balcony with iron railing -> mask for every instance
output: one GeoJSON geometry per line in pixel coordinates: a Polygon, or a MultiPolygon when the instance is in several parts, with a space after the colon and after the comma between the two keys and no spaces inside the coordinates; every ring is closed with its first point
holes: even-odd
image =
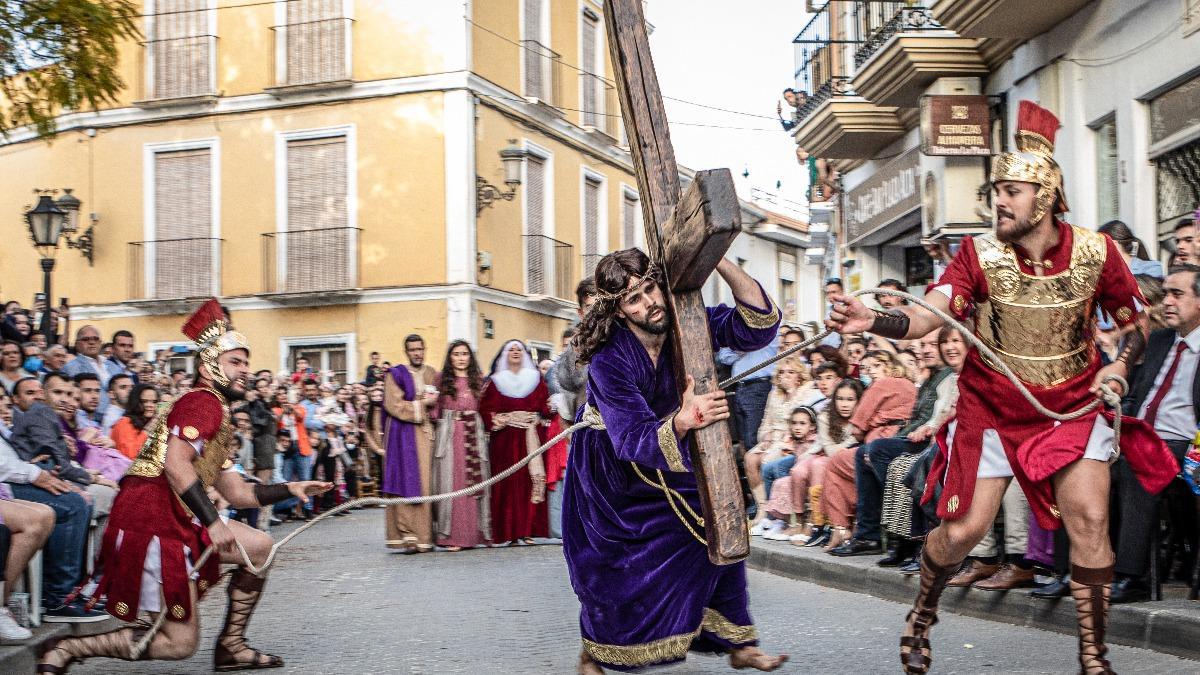
{"type": "Polygon", "coordinates": [[[536,40],[521,40],[522,56],[522,95],[533,102],[540,103],[562,115],[562,56],[536,40]]]}
{"type": "Polygon", "coordinates": [[[196,35],[155,39],[140,43],[141,53],[139,61],[138,82],[139,99],[136,104],[143,107],[155,107],[214,101],[217,95],[215,83],[215,63],[217,48],[217,37],[213,35],[196,35]]]}
{"type": "Polygon", "coordinates": [[[603,134],[615,143],[620,137],[621,115],[615,85],[609,80],[591,73],[580,73],[581,109],[580,118],[581,126],[586,130],[603,134]]]}
{"type": "Polygon", "coordinates": [[[939,78],[980,77],[988,75],[989,69],[978,49],[978,40],[960,37],[937,22],[927,7],[906,2],[864,2],[857,14],[858,23],[868,31],[854,56],[856,73],[853,79],[853,86],[856,92],[877,105],[916,109],[921,95],[939,78]]]}
{"type": "Polygon", "coordinates": [[[127,297],[132,301],[166,301],[205,297],[219,294],[222,240],[217,238],[180,238],[146,241],[128,242],[128,274],[127,297]]]}
{"type": "Polygon", "coordinates": [[[280,25],[271,28],[274,34],[273,69],[276,85],[268,90],[276,93],[351,86],[352,82],[350,58],[353,20],[347,17],[335,17],[280,25]]]}
{"type": "Polygon", "coordinates": [[[347,294],[357,294],[359,283],[359,227],[334,227],[262,233],[262,292],[281,302],[293,301],[312,304],[314,294],[323,294],[330,303],[347,294]]]}
{"type": "Polygon", "coordinates": [[[569,301],[573,298],[572,278],[573,248],[570,244],[542,235],[524,235],[525,261],[525,276],[526,294],[533,296],[540,296],[569,301]]]}
{"type": "Polygon", "coordinates": [[[878,14],[867,11],[861,6],[868,3],[831,0],[815,10],[809,21],[793,41],[796,52],[796,81],[804,99],[797,111],[798,124],[792,131],[797,143],[812,155],[830,159],[868,159],[905,132],[893,108],[880,106],[860,95],[853,85],[855,70],[855,53],[862,48],[878,14]]]}

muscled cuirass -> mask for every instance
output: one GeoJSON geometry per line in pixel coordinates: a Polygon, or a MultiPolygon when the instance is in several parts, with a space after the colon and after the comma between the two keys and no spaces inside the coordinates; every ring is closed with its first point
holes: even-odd
{"type": "MultiPolygon", "coordinates": [[[[993,233],[976,237],[974,243],[981,268],[988,284],[988,299],[978,304],[976,318],[976,333],[1024,383],[1044,387],[1058,385],[1085,371],[1094,357],[1091,324],[1095,302],[1096,285],[1104,264],[1107,250],[1103,235],[1072,226],[1073,246],[1068,268],[1039,277],[1022,272],[1013,248],[997,240],[993,233]]],[[[984,358],[989,365],[998,370],[998,366],[984,358]]]]}
{"type": "MultiPolygon", "coordinates": [[[[223,418],[217,433],[203,443],[203,449],[193,459],[193,467],[198,477],[205,486],[212,486],[223,469],[231,465],[229,454],[233,439],[233,429],[227,405],[223,407],[223,418]]],[[[170,414],[170,408],[159,410],[156,420],[147,433],[147,439],[127,472],[128,475],[152,478],[161,475],[164,471],[169,439],[171,435],[167,420],[170,414]]]]}

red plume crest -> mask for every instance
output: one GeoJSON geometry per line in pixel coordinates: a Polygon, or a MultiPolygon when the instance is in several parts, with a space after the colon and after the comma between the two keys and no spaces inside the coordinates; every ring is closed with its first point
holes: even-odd
{"type": "Polygon", "coordinates": [[[1049,152],[1053,152],[1057,132],[1061,125],[1059,119],[1050,111],[1029,100],[1021,100],[1019,104],[1016,129],[1019,137],[1021,132],[1031,132],[1044,138],[1050,145],[1049,152]]]}
{"type": "Polygon", "coordinates": [[[190,339],[195,342],[201,342],[201,334],[215,323],[224,324],[228,319],[219,301],[215,298],[211,298],[200,307],[189,319],[182,328],[182,332],[190,339]]]}

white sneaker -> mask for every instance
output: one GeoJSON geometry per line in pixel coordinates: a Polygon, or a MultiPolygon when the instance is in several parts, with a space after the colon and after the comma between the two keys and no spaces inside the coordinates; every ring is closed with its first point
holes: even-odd
{"type": "Polygon", "coordinates": [[[0,608],[0,640],[9,641],[21,641],[30,639],[33,636],[31,631],[19,625],[8,608],[0,608]]]}
{"type": "Polygon", "coordinates": [[[811,540],[810,536],[802,534],[790,535],[789,540],[792,542],[797,542],[806,543],[811,540]]]}
{"type": "Polygon", "coordinates": [[[781,541],[789,541],[791,536],[784,532],[785,527],[780,529],[769,531],[763,535],[764,540],[781,541]]]}
{"type": "Polygon", "coordinates": [[[750,530],[749,533],[752,536],[763,536],[771,522],[774,522],[764,518],[756,523],[750,530]]]}
{"type": "Polygon", "coordinates": [[[767,539],[771,538],[771,535],[781,532],[787,528],[787,524],[782,520],[777,520],[773,519],[769,520],[764,519],[761,523],[765,523],[761,536],[767,539]]]}

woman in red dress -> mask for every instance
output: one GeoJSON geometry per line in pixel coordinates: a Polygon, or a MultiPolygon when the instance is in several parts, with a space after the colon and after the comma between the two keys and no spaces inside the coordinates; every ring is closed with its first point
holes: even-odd
{"type": "MultiPolygon", "coordinates": [[[[548,390],[525,345],[516,339],[506,343],[492,363],[491,376],[482,393],[479,411],[490,437],[489,448],[491,471],[493,475],[506,470],[544,442],[546,425],[552,416],[548,390]]],[[[496,543],[523,541],[531,545],[534,537],[548,537],[548,509],[546,501],[546,476],[543,462],[539,456],[526,467],[491,488],[492,541],[496,543]]]]}

